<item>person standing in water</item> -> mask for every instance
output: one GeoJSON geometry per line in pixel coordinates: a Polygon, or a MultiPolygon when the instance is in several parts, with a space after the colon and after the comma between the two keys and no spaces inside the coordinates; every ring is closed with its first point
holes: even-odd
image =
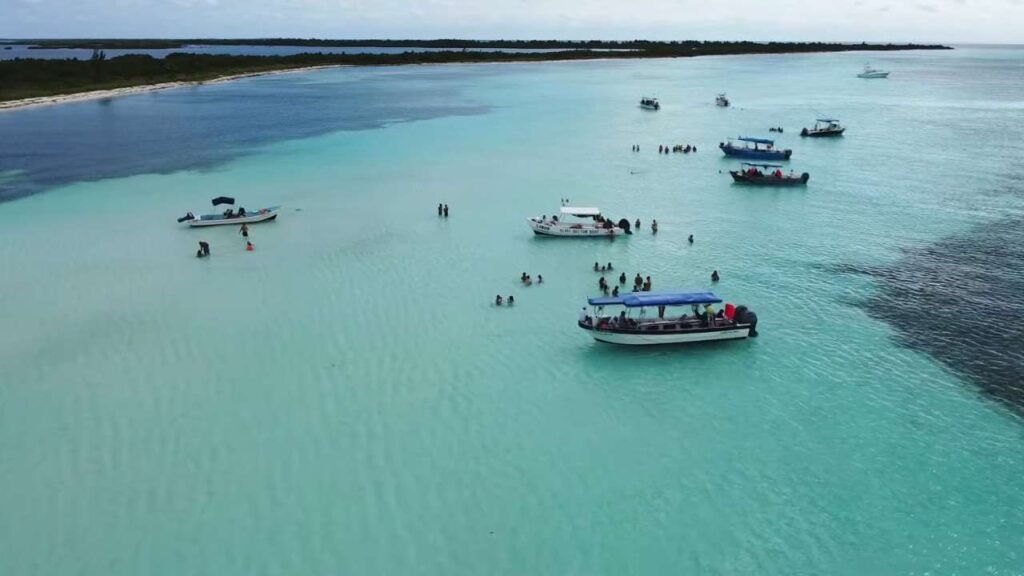
{"type": "Polygon", "coordinates": [[[712,282],[717,282],[721,279],[717,270],[713,270],[711,277],[712,282]]]}
{"type": "Polygon", "coordinates": [[[694,242],[694,238],[693,234],[690,234],[688,238],[688,242],[691,244],[695,243],[694,242]]]}
{"type": "Polygon", "coordinates": [[[635,223],[635,227],[636,231],[639,231],[641,228],[641,222],[639,218],[638,218],[635,223]]]}
{"type": "Polygon", "coordinates": [[[654,219],[651,224],[652,234],[656,234],[658,230],[658,225],[656,219],[654,219]]]}
{"type": "Polygon", "coordinates": [[[247,239],[249,234],[248,233],[248,229],[247,224],[243,223],[240,228],[239,232],[243,237],[247,239]]]}
{"type": "Polygon", "coordinates": [[[444,218],[447,218],[449,215],[449,209],[447,204],[444,204],[443,207],[443,214],[444,218]]]}
{"type": "Polygon", "coordinates": [[[439,203],[438,207],[437,208],[437,214],[440,218],[443,214],[443,204],[439,203]]]}

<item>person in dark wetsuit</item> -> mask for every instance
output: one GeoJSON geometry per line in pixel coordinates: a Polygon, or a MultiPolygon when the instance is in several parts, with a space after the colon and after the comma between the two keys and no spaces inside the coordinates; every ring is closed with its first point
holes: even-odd
{"type": "Polygon", "coordinates": [[[443,214],[443,204],[439,203],[438,207],[437,208],[437,214],[440,218],[443,214]]]}
{"type": "Polygon", "coordinates": [[[449,209],[447,204],[444,204],[443,207],[443,215],[446,219],[449,215],[449,209]]]}
{"type": "Polygon", "coordinates": [[[620,272],[619,283],[621,284],[625,284],[627,280],[624,272],[622,272],[621,274],[620,272]]]}
{"type": "Polygon", "coordinates": [[[711,276],[712,283],[713,282],[718,282],[720,279],[719,274],[717,270],[714,270],[711,276]]]}
{"type": "Polygon", "coordinates": [[[249,234],[248,233],[248,229],[247,224],[243,223],[240,228],[239,232],[243,237],[244,238],[248,238],[249,234]]]}
{"type": "Polygon", "coordinates": [[[500,294],[496,296],[495,301],[495,305],[500,307],[503,303],[503,299],[501,295],[500,294]]]}

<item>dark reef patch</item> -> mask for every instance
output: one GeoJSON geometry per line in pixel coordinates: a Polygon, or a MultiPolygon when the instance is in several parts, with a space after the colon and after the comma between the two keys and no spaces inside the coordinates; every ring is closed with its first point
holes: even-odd
{"type": "Polygon", "coordinates": [[[0,203],[62,185],[83,181],[211,167],[252,152],[254,148],[280,141],[305,138],[338,131],[371,130],[397,123],[452,116],[487,114],[491,108],[468,101],[461,94],[464,84],[481,71],[454,71],[439,68],[402,70],[379,75],[364,69],[338,72],[346,77],[324,84],[319,81],[322,76],[300,77],[289,75],[158,92],[127,97],[21,110],[0,114],[0,176],[0,203]]]}
{"type": "Polygon", "coordinates": [[[845,265],[832,268],[837,273],[868,274],[879,286],[878,294],[860,303],[868,314],[887,323],[897,331],[901,344],[928,354],[977,385],[984,393],[1006,404],[1019,414],[1024,414],[1024,220],[1012,218],[973,228],[965,235],[948,238],[926,247],[906,251],[904,257],[891,266],[870,268],[845,265]]]}

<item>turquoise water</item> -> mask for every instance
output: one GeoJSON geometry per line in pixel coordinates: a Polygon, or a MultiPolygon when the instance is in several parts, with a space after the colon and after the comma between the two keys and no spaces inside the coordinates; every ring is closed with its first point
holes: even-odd
{"type": "MultiPolygon", "coordinates": [[[[907,344],[905,325],[883,321],[870,304],[885,292],[873,276],[843,271],[904,266],[910,253],[1021,221],[1024,204],[1015,176],[1021,171],[1022,50],[978,49],[881,55],[872,64],[894,71],[889,81],[858,80],[864,54],[332,70],[1,115],[34,151],[32,124],[51,139],[50,152],[0,164],[0,172],[33,194],[0,204],[0,574],[1024,574],[1024,427],[1012,404],[998,401],[955,358],[907,344]],[[708,288],[712,268],[723,274],[714,291],[759,313],[761,338],[717,345],[636,351],[596,344],[574,325],[578,308],[597,288],[594,260],[653,277],[655,289],[708,288]],[[730,135],[764,135],[776,124],[786,128],[778,143],[794,149],[792,168],[812,173],[807,190],[751,190],[731,185],[717,143],[730,135]],[[524,218],[557,210],[562,196],[644,224],[639,234],[613,242],[534,239],[524,218]],[[155,174],[142,153],[186,122],[189,101],[203,113],[258,103],[226,129],[250,145],[204,150],[200,140],[155,174]],[[52,116],[104,118],[117,175],[100,172],[38,190],[39,166],[78,176],[76,138],[53,139],[52,116]],[[173,219],[225,193],[248,207],[284,204],[279,222],[252,227],[252,254],[234,229],[182,230],[173,219]],[[850,130],[840,141],[800,141],[798,130],[823,113],[840,117],[850,130]],[[362,84],[403,86],[407,98],[382,108],[348,94],[362,84]],[[320,104],[296,116],[277,92],[318,96],[320,104]],[[698,154],[658,156],[658,144],[696,144],[698,154]],[[334,106],[372,117],[359,125],[341,125],[334,106]],[[447,101],[429,114],[401,113],[423,99],[447,101]],[[660,113],[637,108],[642,93],[661,97],[660,113]],[[522,271],[545,276],[544,285],[519,286],[522,271]],[[517,297],[514,309],[491,306],[496,293],[517,297]],[[193,258],[199,239],[211,242],[212,258],[193,258]],[[728,91],[735,108],[713,106],[718,91],[728,91]],[[435,217],[438,201],[452,207],[448,220],[435,217]],[[324,125],[296,130],[320,112],[324,125]]],[[[1019,346],[978,351],[985,338],[958,346],[1008,364],[1020,380],[1019,346]]]]}

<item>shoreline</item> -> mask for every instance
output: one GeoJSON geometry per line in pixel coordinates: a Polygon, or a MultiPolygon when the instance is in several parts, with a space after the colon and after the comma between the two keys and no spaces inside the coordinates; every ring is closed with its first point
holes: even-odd
{"type": "MultiPolygon", "coordinates": [[[[361,64],[338,63],[336,64],[315,64],[260,71],[229,74],[202,80],[185,80],[128,86],[96,90],[39,96],[4,101],[0,101],[0,113],[7,111],[128,96],[192,86],[225,82],[254,77],[313,71],[332,68],[365,66],[361,64]]],[[[367,64],[368,66],[451,65],[509,64],[513,63],[542,64],[565,62],[615,61],[641,59],[686,58],[741,56],[774,56],[790,54],[797,55],[836,53],[835,49],[818,51],[717,54],[701,54],[689,56],[659,56],[636,57],[625,59],[604,55],[592,58],[516,59],[488,61],[419,62],[367,64]]]]}
{"type": "Polygon", "coordinates": [[[185,87],[226,82],[247,78],[343,67],[351,67],[347,64],[329,64],[234,74],[217,77],[206,80],[180,81],[146,84],[116,88],[33,97],[6,101],[0,101],[0,112],[55,105],[128,96],[185,87]]]}

